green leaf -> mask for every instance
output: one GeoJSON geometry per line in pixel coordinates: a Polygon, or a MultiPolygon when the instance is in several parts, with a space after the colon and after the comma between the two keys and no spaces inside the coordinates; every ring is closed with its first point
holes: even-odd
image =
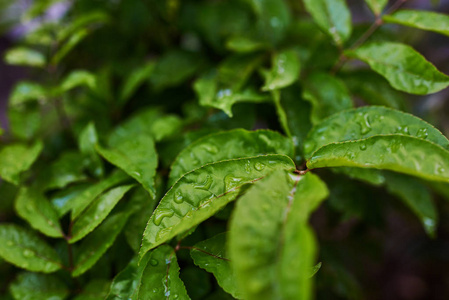
{"type": "Polygon", "coordinates": [[[112,189],[101,195],[76,218],[73,221],[71,236],[68,243],[74,243],[79,240],[83,238],[92,231],[105,219],[115,206],[118,202],[134,185],[124,185],[112,189]]]}
{"type": "Polygon", "coordinates": [[[345,0],[304,0],[305,8],[312,16],[317,25],[325,32],[332,37],[337,45],[342,45],[350,37],[352,29],[351,19],[351,15],[346,3],[345,0]]]}
{"type": "Polygon", "coordinates": [[[444,35],[449,36],[449,16],[445,14],[438,13],[429,11],[415,10],[405,10],[405,9],[396,12],[390,15],[386,15],[382,17],[383,21],[390,23],[394,23],[407,26],[430,31],[436,32],[444,35]]]}
{"type": "Polygon", "coordinates": [[[278,116],[279,122],[286,135],[291,138],[291,133],[288,124],[286,109],[281,105],[281,94],[279,90],[275,90],[271,92],[274,104],[275,104],[276,112],[278,116]]]}
{"type": "Polygon", "coordinates": [[[40,191],[34,188],[30,188],[22,187],[19,191],[15,203],[15,209],[18,215],[25,220],[35,229],[51,237],[63,237],[63,232],[58,219],[58,213],[51,204],[40,191]]]}
{"type": "Polygon", "coordinates": [[[83,241],[78,249],[78,254],[75,260],[75,266],[72,272],[72,276],[76,277],[81,275],[91,268],[113,244],[116,238],[123,228],[127,221],[129,216],[129,212],[124,212],[115,214],[109,217],[94,231],[83,241]]]}
{"type": "Polygon", "coordinates": [[[24,272],[19,274],[15,280],[11,283],[10,287],[11,293],[16,300],[41,300],[43,299],[60,300],[66,299],[70,291],[62,280],[58,276],[24,272]]]}
{"type": "Polygon", "coordinates": [[[85,286],[83,290],[79,295],[73,299],[75,300],[103,300],[107,297],[111,283],[110,281],[103,279],[95,279],[91,281],[86,285],[85,286]]]}
{"type": "Polygon", "coordinates": [[[315,241],[307,222],[309,215],[328,194],[326,186],[317,176],[310,173],[303,176],[292,176],[279,169],[251,187],[238,201],[230,222],[229,242],[228,246],[232,267],[244,299],[312,299],[312,280],[310,280],[310,271],[315,264],[315,241]]]}
{"type": "Polygon", "coordinates": [[[123,182],[129,178],[126,174],[119,170],[115,171],[109,177],[97,183],[92,185],[86,189],[72,200],[70,205],[71,211],[72,209],[71,218],[72,220],[76,219],[89,205],[108,190],[117,185],[123,182]]]}
{"type": "Polygon", "coordinates": [[[265,79],[265,84],[262,88],[263,91],[266,91],[280,89],[286,87],[290,85],[297,80],[300,74],[300,63],[298,55],[295,50],[291,49],[287,49],[280,52],[276,53],[272,56],[272,65],[270,70],[263,72],[265,79]]]}
{"type": "Polygon", "coordinates": [[[144,235],[140,252],[140,257],[153,248],[192,228],[213,215],[228,203],[237,197],[243,185],[254,182],[265,176],[274,169],[294,169],[294,163],[287,156],[275,154],[248,158],[237,159],[208,164],[182,176],[162,199],[148,222],[144,235]]]}
{"type": "Polygon", "coordinates": [[[400,134],[425,139],[441,146],[446,149],[449,149],[449,141],[442,133],[430,124],[412,115],[399,111],[383,107],[369,106],[350,110],[335,114],[313,128],[309,133],[306,141],[304,145],[304,153],[307,158],[311,156],[314,151],[327,144],[352,140],[356,140],[376,135],[395,134],[400,134]]]}
{"type": "Polygon", "coordinates": [[[218,283],[225,291],[229,293],[235,298],[239,299],[242,296],[238,293],[234,276],[232,272],[230,262],[226,252],[226,233],[221,233],[207,240],[200,242],[190,249],[190,254],[193,259],[195,264],[200,267],[211,273],[213,273],[218,283]]]}
{"type": "Polygon", "coordinates": [[[96,86],[96,76],[93,74],[85,70],[74,70],[65,77],[62,82],[60,86],[61,92],[65,92],[77,87],[84,86],[88,87],[92,90],[95,90],[96,86]]]}
{"type": "Polygon", "coordinates": [[[386,173],[386,187],[389,192],[399,197],[414,213],[421,221],[427,234],[432,237],[436,237],[436,229],[438,222],[437,209],[432,201],[432,197],[430,192],[425,185],[418,180],[405,175],[392,173],[386,173]]]}
{"type": "Polygon", "coordinates": [[[63,189],[51,195],[49,199],[57,213],[59,218],[60,218],[70,211],[72,208],[74,199],[77,197],[88,188],[89,188],[90,184],[86,183],[81,183],[63,189]]]}
{"type": "Polygon", "coordinates": [[[34,139],[41,128],[42,118],[39,106],[35,102],[34,105],[28,105],[10,106],[8,110],[8,120],[9,118],[10,131],[14,137],[21,139],[28,140],[34,139]]]}
{"type": "Polygon", "coordinates": [[[360,140],[329,144],[318,149],[309,159],[306,166],[310,169],[329,167],[343,167],[341,166],[381,169],[389,170],[411,175],[425,179],[438,181],[449,182],[449,152],[438,145],[431,142],[410,136],[396,135],[379,135],[360,140]]]}
{"type": "Polygon", "coordinates": [[[5,180],[14,184],[19,184],[20,180],[20,174],[25,171],[28,170],[37,158],[42,150],[43,146],[42,142],[38,141],[32,145],[28,146],[24,144],[15,144],[4,146],[0,151],[0,177],[5,180]]]}
{"type": "Polygon", "coordinates": [[[91,12],[83,12],[83,14],[79,14],[72,19],[67,25],[67,26],[59,30],[57,34],[57,41],[62,42],[78,31],[79,29],[86,28],[90,26],[97,26],[101,24],[107,23],[110,19],[109,15],[102,11],[93,11],[91,12]]]}
{"type": "Polygon", "coordinates": [[[372,69],[387,79],[393,88],[413,94],[424,95],[434,93],[446,88],[449,84],[449,77],[439,71],[420,54],[411,47],[407,45],[394,42],[374,42],[366,44],[355,50],[348,50],[344,52],[346,56],[359,59],[369,64],[372,69]]]}
{"type": "Polygon", "coordinates": [[[46,59],[43,54],[35,50],[29,48],[21,47],[17,47],[7,51],[4,57],[5,62],[12,65],[28,66],[33,67],[44,67],[46,63],[46,59]]]}
{"type": "Polygon", "coordinates": [[[81,153],[85,155],[85,160],[83,165],[89,169],[94,176],[99,177],[103,176],[104,172],[104,167],[102,162],[96,151],[95,146],[99,141],[95,127],[94,123],[90,121],[84,128],[79,135],[78,142],[78,147],[81,153]]]}
{"type": "Polygon", "coordinates": [[[57,65],[67,54],[89,34],[89,30],[85,28],[80,28],[79,30],[73,33],[70,37],[54,55],[51,60],[52,65],[57,65]]]}
{"type": "Polygon", "coordinates": [[[97,145],[97,150],[101,156],[111,163],[124,171],[130,176],[137,180],[150,194],[154,199],[156,192],[154,185],[154,178],[158,162],[158,159],[153,139],[146,135],[142,134],[135,136],[130,136],[128,140],[122,142],[116,145],[112,148],[107,149],[97,145]]]}
{"type": "Polygon", "coordinates": [[[34,101],[43,102],[47,97],[47,92],[43,86],[39,84],[33,82],[27,81],[20,81],[14,88],[10,96],[9,101],[9,106],[14,106],[21,105],[25,103],[34,101]]]}
{"type": "Polygon", "coordinates": [[[343,110],[348,109],[353,107],[353,103],[348,90],[342,81],[326,73],[314,73],[309,75],[304,84],[303,98],[312,104],[311,120],[314,125],[320,122],[325,118],[333,114],[343,110]]]}
{"type": "Polygon", "coordinates": [[[343,174],[353,179],[355,179],[366,182],[373,185],[380,186],[378,185],[383,185],[385,182],[385,177],[382,171],[378,170],[370,169],[359,168],[345,167],[339,167],[337,168],[332,168],[332,172],[339,174],[343,174]]]}
{"type": "Polygon", "coordinates": [[[365,0],[366,3],[370,8],[371,9],[375,16],[379,16],[382,12],[388,3],[388,0],[365,0]]]}
{"type": "Polygon", "coordinates": [[[154,69],[155,62],[148,62],[141,66],[136,69],[133,69],[132,73],[126,78],[120,92],[120,103],[123,104],[137,91],[138,87],[146,81],[152,73],[154,69]]]}
{"type": "Polygon", "coordinates": [[[211,134],[201,138],[192,143],[181,151],[172,165],[169,180],[170,186],[184,174],[197,168],[209,163],[238,158],[262,155],[267,154],[283,154],[289,156],[293,156],[293,144],[289,139],[276,132],[267,130],[248,131],[241,129],[234,129],[236,130],[225,131],[211,134]]]}
{"type": "Polygon", "coordinates": [[[165,244],[151,251],[151,256],[142,275],[141,283],[138,294],[138,299],[168,299],[172,300],[179,299],[191,299],[187,294],[185,287],[179,276],[179,267],[175,253],[173,249],[165,244]]]}
{"type": "Polygon", "coordinates": [[[0,224],[0,256],[8,262],[13,264],[21,268],[36,272],[50,273],[61,269],[62,265],[60,260],[56,252],[33,232],[12,224],[0,224]]]}

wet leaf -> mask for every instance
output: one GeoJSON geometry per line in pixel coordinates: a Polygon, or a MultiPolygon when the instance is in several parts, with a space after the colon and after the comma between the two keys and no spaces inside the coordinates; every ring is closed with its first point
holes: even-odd
{"type": "Polygon", "coordinates": [[[12,65],[28,66],[33,67],[44,67],[46,63],[46,59],[43,54],[35,50],[29,48],[23,47],[17,47],[7,51],[4,57],[5,62],[12,65]]]}
{"type": "Polygon", "coordinates": [[[70,292],[68,288],[62,280],[58,276],[25,272],[19,274],[15,280],[10,284],[10,289],[14,299],[21,300],[39,300],[43,299],[60,300],[66,299],[70,292]]]}
{"type": "Polygon", "coordinates": [[[61,262],[56,252],[33,232],[22,228],[16,225],[2,223],[4,224],[0,224],[0,256],[7,261],[21,268],[36,272],[50,273],[58,270],[62,267],[61,262]]]}
{"type": "Polygon", "coordinates": [[[359,59],[369,64],[372,69],[387,79],[393,88],[413,94],[425,95],[434,93],[446,88],[449,84],[449,77],[439,71],[420,54],[411,47],[404,44],[393,42],[373,42],[368,43],[357,49],[345,51],[345,54],[350,57],[359,59]]]}
{"type": "Polygon", "coordinates": [[[140,257],[153,248],[171,239],[177,235],[186,231],[210,217],[238,196],[241,186],[259,180],[273,170],[278,169],[286,169],[291,170],[295,167],[291,159],[283,155],[267,155],[250,158],[237,159],[208,164],[182,176],[162,199],[148,222],[144,235],[140,252],[140,257]]]}
{"type": "Polygon", "coordinates": [[[429,11],[415,10],[410,10],[405,9],[397,11],[393,14],[386,15],[381,18],[388,23],[394,23],[407,26],[430,31],[436,32],[444,35],[449,36],[449,16],[445,14],[438,13],[429,11]]]}
{"type": "Polygon", "coordinates": [[[288,49],[283,51],[276,53],[272,56],[272,62],[271,69],[263,72],[265,79],[265,84],[262,88],[262,90],[267,91],[279,89],[286,87],[290,85],[297,80],[300,74],[300,63],[298,55],[294,49],[288,49]]]}

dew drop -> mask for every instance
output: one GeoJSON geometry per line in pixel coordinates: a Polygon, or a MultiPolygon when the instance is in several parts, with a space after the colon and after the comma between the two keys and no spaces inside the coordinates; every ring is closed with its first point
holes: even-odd
{"type": "Polygon", "coordinates": [[[353,152],[347,152],[345,156],[350,159],[351,159],[351,160],[355,158],[355,153],[353,152]]]}
{"type": "Polygon", "coordinates": [[[208,152],[212,154],[214,154],[218,153],[218,150],[216,146],[209,144],[203,144],[202,147],[208,152]]]}
{"type": "Polygon", "coordinates": [[[174,202],[179,204],[183,202],[184,201],[182,193],[179,191],[178,190],[175,194],[174,198],[174,202]]]}
{"type": "Polygon", "coordinates": [[[179,298],[178,294],[174,294],[173,297],[174,299],[178,299],[179,298]]]}
{"type": "Polygon", "coordinates": [[[428,132],[426,128],[422,128],[418,130],[416,135],[418,138],[425,139],[428,137],[428,132]]]}
{"type": "Polygon", "coordinates": [[[257,171],[261,171],[265,168],[265,164],[264,164],[260,162],[256,162],[254,167],[257,171]]]}
{"type": "Polygon", "coordinates": [[[232,174],[230,174],[226,176],[224,180],[225,186],[225,190],[228,191],[240,185],[244,180],[245,179],[240,177],[236,177],[232,174]]]}
{"type": "Polygon", "coordinates": [[[152,266],[157,266],[158,265],[158,261],[154,259],[152,259],[151,258],[150,263],[152,266]]]}
{"type": "Polygon", "coordinates": [[[196,189],[209,190],[213,182],[213,180],[212,178],[208,173],[206,177],[204,180],[199,180],[202,182],[194,186],[196,189]]]}
{"type": "Polygon", "coordinates": [[[365,143],[361,143],[363,144],[360,144],[360,150],[364,151],[365,150],[367,149],[367,145],[365,143]]]}
{"type": "Polygon", "coordinates": [[[30,250],[27,249],[23,251],[23,256],[26,257],[30,257],[34,256],[34,252],[30,250]]]}
{"type": "Polygon", "coordinates": [[[162,209],[158,209],[155,213],[154,219],[153,221],[156,226],[159,226],[164,218],[167,217],[171,217],[175,214],[174,213],[173,211],[169,209],[165,209],[161,208],[162,209]]]}
{"type": "Polygon", "coordinates": [[[406,135],[410,135],[408,126],[404,125],[405,126],[398,126],[397,130],[397,134],[398,133],[406,135]]]}
{"type": "Polygon", "coordinates": [[[152,291],[153,293],[157,293],[158,291],[157,287],[156,289],[155,287],[152,291]]]}
{"type": "Polygon", "coordinates": [[[133,175],[137,177],[141,177],[141,174],[138,172],[135,171],[131,173],[133,174],[133,175]]]}
{"type": "Polygon", "coordinates": [[[368,118],[368,114],[364,114],[360,113],[358,115],[358,120],[357,122],[360,127],[360,131],[363,136],[372,130],[371,125],[368,118]]]}

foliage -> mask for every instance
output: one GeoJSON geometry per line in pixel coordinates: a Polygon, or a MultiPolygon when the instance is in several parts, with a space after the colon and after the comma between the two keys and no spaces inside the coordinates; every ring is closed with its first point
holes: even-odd
{"type": "Polygon", "coordinates": [[[321,242],[311,218],[316,209],[332,209],[369,223],[376,209],[367,214],[356,192],[371,184],[371,189],[391,194],[387,201],[402,201],[431,238],[437,236],[439,218],[432,192],[447,194],[449,179],[449,141],[436,127],[411,114],[406,94],[425,95],[438,92],[449,86],[449,78],[411,46],[403,43],[402,28],[384,26],[385,22],[448,35],[449,16],[440,13],[401,9],[402,0],[388,6],[385,0],[365,0],[365,9],[371,8],[374,20],[367,32],[365,24],[354,24],[346,0],[305,0],[301,2],[273,0],[187,1],[174,0],[78,1],[41,1],[35,1],[22,18],[37,21],[20,42],[3,56],[6,63],[27,68],[31,77],[12,88],[8,108],[9,128],[2,130],[0,154],[0,209],[0,270],[2,299],[287,299],[337,298],[364,298],[351,272],[321,242]],[[59,20],[44,18],[47,10],[64,2],[68,9],[59,20]]]}

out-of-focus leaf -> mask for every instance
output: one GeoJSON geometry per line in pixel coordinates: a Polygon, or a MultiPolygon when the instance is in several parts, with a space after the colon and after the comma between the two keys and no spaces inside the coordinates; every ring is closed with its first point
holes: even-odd
{"type": "Polygon", "coordinates": [[[10,284],[10,290],[15,300],[39,300],[43,299],[60,300],[64,300],[68,296],[70,291],[63,281],[58,276],[52,275],[48,275],[36,273],[25,272],[19,274],[15,280],[10,284]]]}
{"type": "Polygon", "coordinates": [[[124,171],[143,185],[144,188],[148,190],[152,197],[155,197],[156,193],[154,185],[154,178],[158,162],[158,158],[155,148],[153,139],[146,135],[143,134],[135,136],[130,136],[128,140],[122,142],[109,149],[97,145],[97,150],[101,156],[124,171]]]}
{"type": "Polygon", "coordinates": [[[58,42],[62,42],[68,38],[73,34],[74,34],[81,28],[86,28],[89,26],[107,23],[110,19],[108,15],[104,12],[100,11],[92,11],[94,12],[84,13],[79,15],[73,20],[64,28],[58,31],[57,38],[58,42]]]}
{"type": "Polygon", "coordinates": [[[67,54],[89,34],[89,30],[85,28],[81,28],[70,36],[70,37],[54,55],[51,60],[52,65],[57,65],[67,54]]]}
{"type": "Polygon", "coordinates": [[[230,262],[226,252],[226,233],[222,233],[207,240],[201,242],[192,247],[190,251],[191,256],[193,259],[195,264],[209,272],[213,273],[218,283],[225,291],[229,293],[235,298],[241,298],[241,295],[238,293],[236,283],[231,268],[230,262]]]}
{"type": "Polygon", "coordinates": [[[62,265],[57,253],[48,245],[35,234],[35,233],[13,224],[0,224],[0,256],[4,258],[7,261],[21,268],[36,272],[50,273],[61,269],[62,265]]]}
{"type": "Polygon", "coordinates": [[[425,30],[436,32],[444,35],[449,36],[449,16],[445,14],[438,13],[429,11],[417,10],[404,10],[406,9],[397,11],[393,14],[386,15],[381,18],[388,23],[394,23],[425,30]]]}
{"type": "Polygon", "coordinates": [[[300,62],[296,51],[292,49],[288,49],[280,52],[273,55],[272,60],[272,65],[270,70],[263,72],[265,79],[265,84],[261,89],[265,91],[280,89],[290,85],[297,80],[300,74],[300,62]]]}
{"type": "Polygon", "coordinates": [[[147,62],[142,66],[135,69],[132,72],[125,80],[120,92],[120,103],[123,104],[135,93],[139,86],[147,80],[154,70],[155,62],[147,62]]]}
{"type": "Polygon", "coordinates": [[[74,243],[83,238],[92,231],[105,219],[115,206],[118,202],[134,185],[124,185],[112,189],[108,191],[100,196],[75,219],[73,221],[72,229],[70,238],[68,243],[74,243]]]}
{"type": "Polygon", "coordinates": [[[121,212],[113,215],[109,217],[94,231],[83,241],[78,249],[78,254],[75,260],[75,266],[72,272],[72,276],[76,277],[81,275],[91,268],[103,255],[112,245],[124,226],[129,216],[129,212],[121,212]]]}
{"type": "Polygon", "coordinates": [[[17,185],[20,181],[20,174],[25,171],[28,170],[37,158],[42,150],[43,146],[42,142],[38,141],[32,145],[28,146],[24,144],[13,144],[4,146],[0,151],[0,177],[7,181],[17,185]]]}
{"type": "Polygon", "coordinates": [[[10,96],[9,101],[9,105],[12,106],[20,105],[30,101],[44,102],[47,96],[47,92],[43,86],[39,84],[33,82],[25,81],[20,81],[14,88],[10,96]]]}
{"type": "Polygon", "coordinates": [[[259,180],[272,171],[278,169],[284,169],[291,170],[295,167],[293,161],[285,155],[272,154],[258,157],[237,159],[208,164],[191,172],[186,174],[177,181],[160,202],[149,221],[145,231],[139,256],[143,257],[148,251],[197,225],[213,215],[231,201],[237,197],[243,185],[259,180]]]}
{"type": "Polygon", "coordinates": [[[254,52],[268,47],[267,44],[259,41],[250,39],[251,38],[236,36],[238,37],[233,37],[228,40],[226,44],[226,46],[229,50],[237,52],[245,53],[250,52],[254,52]]]}
{"type": "Polygon", "coordinates": [[[104,300],[108,295],[109,290],[111,283],[110,281],[103,279],[95,279],[91,281],[84,287],[84,288],[82,292],[76,297],[75,296],[74,300],[104,300]]]}
{"type": "Polygon", "coordinates": [[[283,154],[289,156],[293,156],[293,144],[289,139],[275,132],[267,130],[249,131],[241,129],[221,132],[208,135],[195,141],[181,151],[172,165],[169,180],[169,185],[171,185],[184,174],[197,168],[209,163],[238,158],[255,156],[269,154],[283,154]]]}
{"type": "Polygon", "coordinates": [[[90,122],[81,132],[78,139],[78,144],[80,152],[85,155],[84,166],[90,170],[92,174],[93,174],[97,177],[101,177],[104,173],[104,169],[103,164],[95,149],[95,146],[98,142],[98,138],[94,123],[90,122]]]}
{"type": "Polygon", "coordinates": [[[281,94],[279,90],[275,90],[271,92],[277,115],[278,115],[279,122],[286,135],[291,138],[291,133],[288,124],[286,109],[282,106],[281,101],[281,94]]]}
{"type": "Polygon", "coordinates": [[[138,294],[138,299],[167,299],[171,300],[180,299],[191,299],[187,294],[185,287],[179,276],[179,267],[175,253],[173,249],[167,245],[162,245],[151,252],[151,256],[142,275],[141,283],[138,294]]]}
{"type": "Polygon", "coordinates": [[[388,4],[388,0],[365,0],[366,3],[370,8],[376,16],[379,16],[384,9],[387,4],[388,4]]]}
{"type": "Polygon", "coordinates": [[[10,106],[8,110],[8,116],[10,128],[10,132],[16,137],[20,139],[30,140],[35,137],[41,128],[42,116],[38,105],[33,105],[29,106],[27,105],[23,106],[10,106]]]}
{"type": "Polygon", "coordinates": [[[304,83],[303,98],[312,104],[312,112],[310,117],[313,124],[316,124],[333,114],[346,109],[352,108],[353,104],[352,100],[346,87],[342,81],[326,73],[312,73],[304,83]]]}
{"type": "Polygon", "coordinates": [[[346,4],[345,0],[304,0],[305,8],[312,16],[318,26],[325,32],[332,37],[337,45],[341,45],[350,37],[352,29],[351,16],[350,11],[346,4]]]}
{"type": "Polygon", "coordinates": [[[64,235],[58,220],[58,213],[40,191],[34,188],[30,188],[22,187],[17,196],[15,203],[15,208],[18,215],[24,219],[35,229],[51,237],[61,237],[64,235]]]}
{"type": "Polygon", "coordinates": [[[84,70],[74,70],[65,77],[62,82],[60,86],[62,92],[65,92],[77,87],[84,86],[85,86],[91,89],[91,90],[95,90],[96,86],[96,79],[95,75],[88,71],[84,70]]]}
{"type": "Polygon", "coordinates": [[[369,183],[378,186],[384,184],[386,179],[382,171],[378,170],[370,169],[359,168],[347,167],[340,167],[336,168],[332,168],[333,173],[343,174],[353,179],[355,179],[369,183]]]}
{"type": "Polygon", "coordinates": [[[5,62],[12,65],[17,65],[35,67],[44,67],[46,63],[46,59],[43,54],[35,50],[29,48],[21,47],[17,47],[7,51],[4,57],[5,62]]]}
{"type": "Polygon", "coordinates": [[[425,95],[437,92],[445,88],[449,85],[449,77],[439,71],[420,54],[411,47],[404,44],[393,42],[373,42],[364,45],[355,50],[348,50],[344,52],[346,56],[359,59],[369,64],[372,69],[387,79],[393,88],[413,94],[425,95]]]}
{"type": "Polygon", "coordinates": [[[52,195],[49,199],[57,213],[59,218],[61,217],[71,210],[73,203],[74,199],[77,197],[85,190],[90,186],[88,183],[82,183],[80,184],[74,185],[63,189],[52,195]]]}
{"type": "Polygon", "coordinates": [[[184,284],[186,288],[188,295],[193,299],[203,299],[211,292],[212,288],[210,274],[203,269],[192,266],[184,267],[180,270],[180,278],[184,284]]]}

